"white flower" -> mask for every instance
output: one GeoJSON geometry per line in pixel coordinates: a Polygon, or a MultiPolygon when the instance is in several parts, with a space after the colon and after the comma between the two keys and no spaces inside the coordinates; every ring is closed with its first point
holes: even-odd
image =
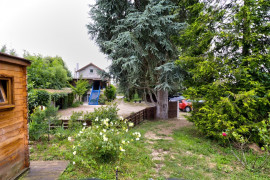
{"type": "Polygon", "coordinates": [[[73,155],[76,155],[76,151],[75,152],[74,150],[73,155]]]}
{"type": "Polygon", "coordinates": [[[126,132],[128,132],[128,129],[126,129],[126,132]]]}
{"type": "Polygon", "coordinates": [[[103,137],[104,141],[108,141],[108,139],[104,134],[103,137]]]}
{"type": "Polygon", "coordinates": [[[98,121],[98,117],[96,117],[95,121],[98,121]]]}
{"type": "Polygon", "coordinates": [[[122,144],[125,144],[125,140],[122,140],[122,144]]]}
{"type": "Polygon", "coordinates": [[[78,133],[82,134],[84,132],[81,131],[78,133]]]}
{"type": "Polygon", "coordinates": [[[80,136],[80,134],[77,135],[80,136]]]}
{"type": "Polygon", "coordinates": [[[138,137],[141,137],[141,134],[139,132],[136,132],[132,134],[135,135],[138,137]]]}
{"type": "Polygon", "coordinates": [[[83,124],[83,126],[86,126],[87,125],[85,121],[83,124]]]}
{"type": "Polygon", "coordinates": [[[106,129],[103,129],[103,132],[106,132],[106,129]]]}
{"type": "Polygon", "coordinates": [[[96,126],[96,128],[99,128],[99,126],[96,126]]]}
{"type": "Polygon", "coordinates": [[[137,142],[140,138],[136,138],[137,142]]]}
{"type": "Polygon", "coordinates": [[[121,116],[120,115],[120,120],[124,120],[125,119],[121,116]]]}
{"type": "Polygon", "coordinates": [[[114,129],[111,129],[111,131],[114,131],[114,129]]]}
{"type": "Polygon", "coordinates": [[[126,150],[121,147],[123,146],[120,146],[119,150],[120,148],[120,151],[124,152],[126,150]]]}
{"type": "Polygon", "coordinates": [[[129,125],[129,127],[133,127],[134,125],[134,123],[130,122],[129,125]]]}
{"type": "Polygon", "coordinates": [[[102,135],[104,133],[101,132],[98,134],[102,135]]]}
{"type": "Polygon", "coordinates": [[[130,143],[128,140],[127,143],[130,143]]]}
{"type": "Polygon", "coordinates": [[[73,165],[75,165],[76,164],[73,160],[73,165]]]}
{"type": "Polygon", "coordinates": [[[68,137],[68,141],[71,141],[72,140],[71,137],[68,137]]]}

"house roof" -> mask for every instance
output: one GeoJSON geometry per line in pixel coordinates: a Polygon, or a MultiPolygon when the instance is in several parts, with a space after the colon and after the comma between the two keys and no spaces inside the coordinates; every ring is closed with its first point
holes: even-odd
{"type": "Polygon", "coordinates": [[[6,62],[8,63],[20,65],[25,66],[30,66],[31,63],[32,62],[23,58],[11,55],[5,53],[1,53],[0,51],[0,61],[6,62]]]}
{"type": "Polygon", "coordinates": [[[81,71],[90,66],[93,66],[102,71],[105,71],[92,63],[89,63],[89,64],[83,67],[76,71],[77,72],[81,71]]]}

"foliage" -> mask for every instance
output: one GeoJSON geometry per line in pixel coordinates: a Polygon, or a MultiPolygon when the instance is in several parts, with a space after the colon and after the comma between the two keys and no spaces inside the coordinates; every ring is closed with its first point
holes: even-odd
{"type": "Polygon", "coordinates": [[[136,102],[137,101],[141,101],[142,100],[139,96],[137,92],[136,92],[133,97],[133,100],[131,100],[136,102]]]}
{"type": "Polygon", "coordinates": [[[5,45],[3,45],[0,50],[1,53],[7,53],[7,46],[5,45]]]}
{"type": "Polygon", "coordinates": [[[29,112],[32,113],[35,108],[39,106],[46,106],[52,101],[56,103],[54,104],[60,108],[60,109],[64,109],[68,107],[71,107],[74,99],[74,95],[72,93],[60,92],[60,93],[58,92],[50,93],[45,90],[39,89],[33,89],[32,83],[31,83],[29,84],[28,85],[28,104],[29,112]]]}
{"type": "Polygon", "coordinates": [[[47,106],[50,100],[50,95],[47,91],[43,90],[33,89],[32,83],[28,84],[28,108],[30,113],[32,113],[35,108],[39,106],[47,106]]]}
{"type": "Polygon", "coordinates": [[[67,101],[68,107],[71,107],[73,103],[74,99],[75,98],[73,93],[69,93],[71,94],[68,94],[68,103],[67,101]]]}
{"type": "Polygon", "coordinates": [[[100,94],[99,99],[98,101],[99,105],[104,105],[106,101],[106,97],[102,94],[100,94]]]}
{"type": "MultiPolygon", "coordinates": [[[[91,34],[104,53],[108,55],[112,62],[110,69],[111,74],[119,82],[119,86],[126,91],[133,88],[144,90],[144,93],[150,94],[161,91],[167,91],[173,89],[174,85],[179,85],[181,78],[181,74],[178,68],[173,62],[177,56],[178,52],[170,36],[178,34],[179,30],[184,29],[184,24],[176,21],[177,14],[173,14],[172,9],[176,9],[172,2],[163,0],[159,1],[152,0],[141,3],[137,1],[113,1],[103,0],[97,2],[92,8],[90,12],[91,17],[94,23],[88,25],[89,34],[91,34]]],[[[160,101],[156,105],[161,106],[160,101]]],[[[161,103],[169,104],[166,101],[161,103]]]]}
{"type": "MultiPolygon", "coordinates": [[[[73,179],[85,179],[89,178],[108,179],[115,179],[116,166],[121,171],[118,175],[118,179],[168,179],[168,176],[175,179],[255,179],[269,179],[269,173],[270,163],[266,164],[260,171],[251,171],[242,167],[235,157],[231,153],[230,148],[218,145],[216,142],[209,139],[197,131],[195,127],[185,127],[174,131],[172,135],[173,139],[169,141],[161,139],[152,141],[152,145],[147,138],[147,132],[155,132],[160,133],[160,128],[166,128],[170,127],[169,121],[146,121],[140,125],[132,129],[128,132],[140,132],[143,138],[130,144],[125,150],[124,158],[120,158],[118,161],[106,163],[100,162],[88,164],[88,167],[81,167],[81,162],[75,163],[71,162],[59,178],[60,180],[73,179]],[[153,160],[153,152],[158,152],[162,155],[163,159],[159,160],[153,160]],[[158,166],[162,166],[158,172],[157,169],[158,166]],[[178,172],[180,168],[181,173],[178,172]]],[[[31,160],[68,160],[74,156],[70,150],[72,150],[74,141],[68,141],[68,136],[64,139],[55,138],[48,142],[44,141],[31,143],[30,152],[30,156],[31,160]]],[[[249,162],[255,159],[252,153],[247,152],[246,157],[249,162]]],[[[68,130],[62,130],[66,133],[70,133],[69,137],[75,136],[73,131],[68,130]]],[[[233,150],[238,153],[239,151],[233,147],[233,150]]],[[[83,129],[79,129],[77,134],[83,129]]]]}
{"type": "Polygon", "coordinates": [[[110,101],[111,101],[115,99],[116,97],[116,90],[115,86],[111,85],[108,85],[105,90],[104,93],[104,94],[109,102],[110,101]]]}
{"type": "Polygon", "coordinates": [[[69,125],[68,123],[68,128],[72,130],[81,129],[82,127],[82,122],[81,122],[77,120],[82,120],[83,118],[83,112],[72,112],[74,113],[70,116],[69,125]]]}
{"type": "Polygon", "coordinates": [[[38,106],[31,115],[30,117],[29,128],[29,136],[30,140],[38,140],[42,137],[43,137],[47,132],[49,137],[49,129],[51,124],[57,125],[58,123],[58,118],[57,114],[58,108],[54,108],[53,106],[48,106],[45,110],[41,110],[40,106],[39,108],[38,106]]]}
{"type": "Polygon", "coordinates": [[[125,152],[126,147],[133,141],[140,140],[141,134],[137,132],[132,134],[128,132],[129,125],[133,127],[132,122],[128,124],[126,120],[122,119],[109,123],[110,119],[102,119],[97,124],[95,120],[92,124],[92,127],[87,128],[83,128],[75,137],[73,149],[73,156],[72,160],[75,166],[79,167],[83,169],[91,169],[90,163],[95,165],[98,162],[110,162],[115,161],[119,158],[125,156],[121,155],[125,152]]]}
{"type": "Polygon", "coordinates": [[[230,130],[225,130],[227,131],[222,133],[222,134],[228,142],[230,145],[231,151],[233,154],[242,165],[246,168],[257,171],[264,167],[264,166],[270,162],[270,158],[269,160],[270,154],[270,125],[269,120],[270,122],[270,115],[268,121],[262,121],[260,125],[259,125],[254,129],[251,131],[258,131],[258,134],[262,145],[261,149],[262,150],[258,149],[254,153],[255,158],[251,161],[248,161],[246,157],[246,149],[249,142],[249,138],[252,137],[247,138],[242,135],[238,133],[234,129],[230,130]],[[232,143],[237,145],[240,149],[241,153],[236,153],[233,149],[230,141],[234,141],[235,140],[237,141],[232,143]]]}
{"type": "Polygon", "coordinates": [[[32,55],[28,53],[24,54],[24,58],[30,60],[32,65],[27,68],[28,82],[29,83],[27,84],[32,83],[34,88],[51,89],[60,89],[68,86],[68,81],[71,80],[71,74],[69,70],[67,68],[62,58],[57,56],[55,57],[44,57],[40,55],[32,55]]]}
{"type": "Polygon", "coordinates": [[[71,107],[76,108],[74,107],[79,107],[81,104],[81,102],[79,101],[75,101],[72,105],[71,107]]]}
{"type": "Polygon", "coordinates": [[[79,80],[75,82],[75,86],[70,85],[70,86],[72,89],[74,94],[78,95],[79,96],[79,100],[81,100],[81,98],[87,91],[90,87],[88,82],[87,80],[79,79],[79,80]]]}
{"type": "Polygon", "coordinates": [[[214,3],[206,2],[192,7],[201,8],[201,11],[197,17],[190,22],[186,31],[183,31],[179,38],[182,55],[176,63],[185,70],[185,80],[184,84],[187,89],[185,96],[191,99],[204,99],[206,102],[197,107],[195,106],[192,115],[189,119],[197,126],[199,130],[205,133],[209,136],[222,140],[220,133],[223,129],[233,130],[237,133],[245,138],[251,137],[249,141],[258,143],[262,143],[260,136],[258,131],[251,131],[257,127],[261,126],[263,121],[267,120],[270,106],[270,83],[269,42],[269,1],[245,0],[243,1],[226,1],[226,3],[218,2],[214,3]]]}
{"type": "Polygon", "coordinates": [[[117,104],[115,103],[109,105],[100,107],[101,108],[94,109],[94,112],[89,112],[85,114],[84,115],[84,120],[87,120],[96,121],[96,123],[100,122],[101,124],[100,120],[109,119],[109,123],[112,122],[120,120],[117,113],[119,109],[117,108],[117,104]]]}

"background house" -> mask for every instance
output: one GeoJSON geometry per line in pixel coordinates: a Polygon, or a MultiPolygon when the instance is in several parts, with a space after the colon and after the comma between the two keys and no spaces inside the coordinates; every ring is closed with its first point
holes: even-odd
{"type": "Polygon", "coordinates": [[[91,86],[91,88],[83,98],[84,102],[88,102],[88,104],[91,100],[91,93],[95,91],[96,91],[96,94],[92,94],[92,99],[98,100],[99,96],[99,94],[97,93],[102,93],[102,90],[108,85],[109,81],[109,79],[107,78],[102,78],[101,74],[105,71],[92,63],[89,64],[81,68],[80,69],[78,64],[77,63],[77,68],[75,69],[75,73],[73,81],[73,85],[75,84],[75,80],[76,81],[79,79],[83,79],[88,81],[91,86]],[[98,90],[99,90],[101,91],[99,92],[98,92],[98,90]]]}
{"type": "Polygon", "coordinates": [[[29,165],[28,133],[27,106],[27,81],[26,76],[27,72],[26,67],[30,65],[29,61],[19,57],[11,56],[6,54],[0,53],[0,179],[6,180],[15,178],[24,171],[28,169],[29,165]]]}

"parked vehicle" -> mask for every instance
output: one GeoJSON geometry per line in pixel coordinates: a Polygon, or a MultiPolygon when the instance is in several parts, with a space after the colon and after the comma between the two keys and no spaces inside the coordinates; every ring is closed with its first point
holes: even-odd
{"type": "Polygon", "coordinates": [[[181,101],[179,100],[186,99],[182,96],[171,96],[170,98],[169,96],[169,101],[172,102],[181,101]]]}
{"type": "Polygon", "coordinates": [[[188,112],[192,111],[193,105],[192,107],[192,102],[189,100],[187,100],[183,99],[179,101],[179,109],[182,111],[188,112]]]}

